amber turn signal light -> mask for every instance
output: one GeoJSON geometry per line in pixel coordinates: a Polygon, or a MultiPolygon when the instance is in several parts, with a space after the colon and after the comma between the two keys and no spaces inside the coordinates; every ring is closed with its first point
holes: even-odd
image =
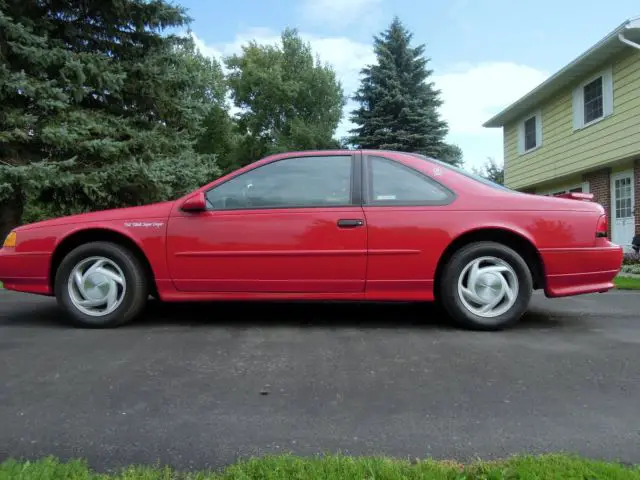
{"type": "Polygon", "coordinates": [[[16,232],[10,232],[6,238],[3,244],[3,248],[14,248],[16,245],[16,241],[17,237],[16,232]]]}

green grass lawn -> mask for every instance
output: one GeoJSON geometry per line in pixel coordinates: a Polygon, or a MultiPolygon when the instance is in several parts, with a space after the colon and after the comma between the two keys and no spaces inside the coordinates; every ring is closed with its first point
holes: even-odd
{"type": "Polygon", "coordinates": [[[640,278],[619,276],[614,279],[614,283],[616,288],[626,290],[640,290],[640,278]]]}
{"type": "Polygon", "coordinates": [[[288,479],[303,480],[458,480],[589,480],[640,479],[640,468],[611,463],[589,460],[571,456],[557,455],[514,457],[508,460],[491,462],[477,462],[464,466],[455,462],[425,460],[413,462],[375,457],[329,456],[306,458],[285,455],[253,459],[230,466],[219,472],[202,472],[180,473],[167,468],[131,467],[109,474],[99,474],[88,468],[84,462],[76,461],[65,463],[49,458],[31,462],[6,461],[0,465],[0,480],[56,480],[60,479],[89,480],[282,480],[288,479]]]}

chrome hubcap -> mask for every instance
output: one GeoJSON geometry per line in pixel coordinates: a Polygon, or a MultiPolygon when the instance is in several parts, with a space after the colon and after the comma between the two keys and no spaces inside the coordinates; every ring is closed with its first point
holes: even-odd
{"type": "Polygon", "coordinates": [[[113,261],[104,257],[97,256],[84,259],[74,267],[68,281],[68,290],[71,301],[76,308],[87,315],[96,316],[103,316],[109,314],[119,307],[126,293],[126,282],[124,274],[118,265],[113,261]]]}
{"type": "Polygon", "coordinates": [[[502,259],[487,256],[475,259],[464,268],[458,280],[458,293],[463,304],[470,312],[480,317],[489,318],[500,316],[509,310],[514,304],[518,295],[518,281],[516,273],[510,265],[502,259]]]}

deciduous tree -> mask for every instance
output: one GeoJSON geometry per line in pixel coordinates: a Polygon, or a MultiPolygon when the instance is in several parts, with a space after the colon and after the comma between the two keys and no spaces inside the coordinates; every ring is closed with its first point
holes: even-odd
{"type": "Polygon", "coordinates": [[[492,158],[488,158],[482,167],[474,169],[474,173],[494,182],[503,186],[504,182],[504,166],[499,164],[492,158]]]}
{"type": "Polygon", "coordinates": [[[238,166],[254,161],[267,154],[292,150],[332,148],[339,145],[333,136],[341,117],[345,101],[342,89],[333,69],[314,58],[310,45],[302,40],[296,30],[286,29],[281,36],[281,42],[277,45],[260,45],[254,41],[243,47],[242,53],[228,58],[226,64],[230,71],[228,78],[231,94],[235,105],[240,111],[237,116],[238,131],[240,136],[236,159],[238,166]]]}

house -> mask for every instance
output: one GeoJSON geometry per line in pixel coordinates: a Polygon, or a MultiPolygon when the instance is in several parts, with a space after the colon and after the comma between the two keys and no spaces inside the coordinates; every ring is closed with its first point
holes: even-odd
{"type": "Polygon", "coordinates": [[[524,96],[487,121],[483,126],[503,129],[505,168],[505,186],[529,193],[553,195],[565,192],[581,192],[592,193],[595,200],[604,206],[608,213],[611,240],[630,249],[633,236],[640,233],[640,17],[626,21],[574,60],[524,96]]]}

